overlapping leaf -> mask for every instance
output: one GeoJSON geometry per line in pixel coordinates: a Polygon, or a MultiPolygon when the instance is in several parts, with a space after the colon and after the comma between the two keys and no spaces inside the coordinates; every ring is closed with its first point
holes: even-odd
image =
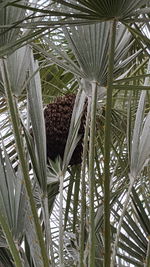
{"type": "MultiPolygon", "coordinates": [[[[132,144],[131,159],[130,171],[132,176],[135,177],[140,173],[144,166],[147,162],[145,162],[149,159],[150,155],[149,150],[150,152],[150,137],[149,133],[150,123],[150,113],[148,113],[147,117],[144,119],[145,102],[146,98],[146,91],[142,91],[140,99],[136,116],[135,124],[133,134],[132,144]]],[[[149,84],[149,78],[147,78],[146,77],[144,86],[145,85],[149,84]]],[[[148,73],[149,71],[149,65],[148,67],[148,73]]]]}
{"type": "MultiPolygon", "coordinates": [[[[122,1],[118,0],[112,1],[114,0],[99,0],[93,1],[79,0],[78,2],[74,0],[67,1],[65,0],[53,0],[54,4],[55,2],[61,4],[62,9],[63,8],[69,9],[72,11],[72,15],[73,17],[91,20],[110,20],[114,18],[120,20],[122,20],[128,18],[133,15],[136,10],[146,4],[146,1],[142,1],[138,0],[134,1],[135,0],[128,0],[122,1]]],[[[68,12],[63,12],[66,13],[68,12]]]]}
{"type": "Polygon", "coordinates": [[[36,71],[37,71],[38,67],[37,63],[34,63],[33,55],[31,53],[31,68],[30,75],[36,74],[33,77],[30,82],[30,86],[28,96],[30,112],[31,121],[32,125],[32,132],[35,140],[36,150],[39,167],[40,174],[38,175],[40,187],[45,191],[46,191],[47,184],[46,163],[46,145],[45,128],[43,110],[42,104],[41,87],[39,72],[35,74],[36,71]]]}

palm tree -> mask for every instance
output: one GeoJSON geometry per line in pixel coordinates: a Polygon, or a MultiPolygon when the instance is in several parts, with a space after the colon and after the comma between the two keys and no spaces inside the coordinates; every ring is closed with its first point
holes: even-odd
{"type": "Polygon", "coordinates": [[[3,266],[108,266],[149,266],[150,262],[149,191],[150,124],[149,101],[149,43],[149,5],[149,1],[130,0],[120,1],[105,0],[89,1],[82,0],[32,1],[23,0],[17,1],[11,0],[0,3],[1,21],[0,74],[1,96],[0,101],[1,125],[0,171],[1,175],[0,192],[0,205],[1,209],[0,220],[0,261],[3,266]],[[60,138],[64,143],[63,152],[59,155],[55,141],[60,138]],[[76,151],[81,143],[82,160],[72,160],[76,151]],[[54,144],[48,140],[48,126],[51,132],[60,132],[53,140],[54,144]],[[56,158],[47,158],[48,152],[55,147],[56,158]],[[49,112],[46,119],[43,110],[49,103],[49,112]],[[66,137],[64,137],[64,126],[68,127],[66,137]],[[68,99],[74,99],[68,109],[68,99]],[[80,133],[84,123],[84,138],[80,133]],[[55,124],[55,116],[59,123],[55,124]]]}

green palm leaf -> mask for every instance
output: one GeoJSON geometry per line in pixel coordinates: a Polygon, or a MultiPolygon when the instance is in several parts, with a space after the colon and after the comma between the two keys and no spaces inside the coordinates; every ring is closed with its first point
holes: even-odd
{"type": "Polygon", "coordinates": [[[75,1],[57,0],[52,2],[56,2],[61,4],[64,8],[68,7],[72,12],[72,17],[79,17],[84,18],[90,20],[110,20],[112,19],[123,20],[133,15],[136,10],[146,4],[146,1],[142,1],[138,0],[134,1],[134,0],[131,1],[127,0],[123,1],[115,0],[116,1],[110,0],[97,0],[93,2],[94,1],[79,0],[78,3],[75,1]]]}

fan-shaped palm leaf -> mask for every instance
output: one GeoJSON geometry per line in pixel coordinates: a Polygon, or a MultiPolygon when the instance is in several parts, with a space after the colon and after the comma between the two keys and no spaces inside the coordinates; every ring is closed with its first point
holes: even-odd
{"type": "Polygon", "coordinates": [[[68,6],[69,11],[73,11],[72,12],[71,16],[74,17],[82,18],[90,20],[112,20],[110,19],[124,20],[131,17],[131,16],[135,15],[135,11],[139,8],[144,6],[147,2],[138,0],[134,1],[134,0],[130,1],[128,0],[124,1],[114,0],[116,1],[110,0],[98,0],[93,2],[84,0],[80,0],[77,2],[75,1],[57,0],[52,1],[55,3],[60,3],[61,5],[60,6],[66,10],[68,6]]]}

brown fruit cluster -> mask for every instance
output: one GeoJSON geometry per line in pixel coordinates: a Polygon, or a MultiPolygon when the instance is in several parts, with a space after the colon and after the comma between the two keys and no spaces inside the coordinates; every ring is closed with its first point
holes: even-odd
{"type": "MultiPolygon", "coordinates": [[[[46,130],[47,148],[47,157],[54,161],[58,155],[63,159],[64,152],[69,130],[71,119],[74,104],[75,100],[75,94],[70,94],[63,97],[58,97],[54,103],[49,103],[44,111],[44,114],[46,130]]],[[[85,117],[86,111],[85,111],[82,118],[79,133],[81,136],[81,138],[78,143],[75,149],[71,159],[70,161],[70,165],[76,165],[81,163],[82,151],[83,150],[82,145],[83,140],[84,132],[85,117]]]]}

